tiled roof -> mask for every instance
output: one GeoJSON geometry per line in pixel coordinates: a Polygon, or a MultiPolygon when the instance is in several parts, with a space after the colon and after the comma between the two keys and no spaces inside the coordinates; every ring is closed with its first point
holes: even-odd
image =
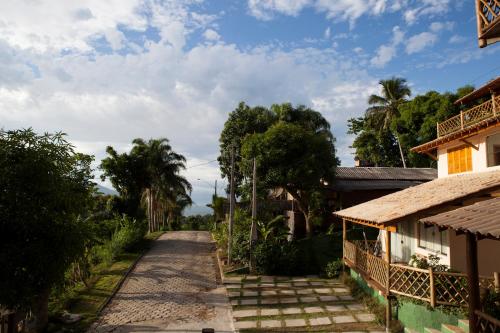
{"type": "Polygon", "coordinates": [[[481,234],[487,236],[492,236],[496,238],[500,238],[500,197],[498,197],[474,203],[476,204],[463,207],[450,211],[439,214],[434,216],[421,219],[421,221],[458,230],[481,234]]]}
{"type": "Polygon", "coordinates": [[[416,180],[429,181],[437,178],[437,170],[430,168],[407,168],[385,167],[336,167],[336,178],[341,179],[386,180],[416,180]]]}
{"type": "Polygon", "coordinates": [[[333,213],[339,217],[352,221],[365,222],[371,224],[383,224],[397,220],[413,214],[423,212],[429,209],[458,200],[472,196],[488,190],[493,190],[500,189],[500,170],[456,175],[441,178],[412,187],[333,213]]]}

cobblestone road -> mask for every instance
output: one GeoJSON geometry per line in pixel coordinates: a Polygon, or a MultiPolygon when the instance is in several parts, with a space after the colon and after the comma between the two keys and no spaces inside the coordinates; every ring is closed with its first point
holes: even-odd
{"type": "Polygon", "coordinates": [[[230,308],[224,288],[217,285],[218,270],[214,256],[215,247],[208,232],[196,231],[167,232],[158,239],[153,247],[139,262],[110,303],[102,312],[101,316],[91,328],[90,332],[128,332],[151,331],[182,332],[201,332],[201,328],[209,327],[215,328],[217,332],[232,332],[232,322],[230,308]]]}

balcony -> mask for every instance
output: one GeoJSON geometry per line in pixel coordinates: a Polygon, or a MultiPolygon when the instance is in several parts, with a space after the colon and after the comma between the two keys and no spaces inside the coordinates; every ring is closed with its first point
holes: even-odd
{"type": "Polygon", "coordinates": [[[437,134],[438,138],[469,128],[485,120],[492,119],[500,116],[500,95],[468,110],[460,112],[460,114],[448,119],[445,121],[437,124],[437,134]]]}
{"type": "Polygon", "coordinates": [[[500,1],[496,0],[476,0],[476,11],[477,23],[478,37],[479,45],[481,48],[494,43],[500,41],[500,1]]]}

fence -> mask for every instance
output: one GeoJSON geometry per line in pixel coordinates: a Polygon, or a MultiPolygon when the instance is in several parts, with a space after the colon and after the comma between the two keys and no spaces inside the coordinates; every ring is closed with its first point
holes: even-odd
{"type": "Polygon", "coordinates": [[[476,322],[476,326],[477,332],[484,333],[499,333],[500,331],[500,321],[478,310],[475,310],[475,314],[477,319],[476,322]]]}
{"type": "Polygon", "coordinates": [[[450,118],[443,122],[437,124],[437,136],[441,137],[466,128],[487,119],[500,116],[500,95],[468,110],[462,112],[458,115],[450,118]]]}
{"type": "Polygon", "coordinates": [[[15,313],[8,311],[2,311],[0,308],[0,333],[13,333],[17,331],[15,328],[15,313]]]}
{"type": "MultiPolygon", "coordinates": [[[[421,300],[429,303],[433,307],[439,304],[466,307],[468,304],[468,280],[467,275],[463,273],[445,272],[438,272],[431,269],[423,269],[397,264],[392,264],[388,265],[386,261],[370,252],[370,248],[374,248],[369,245],[367,250],[363,242],[357,242],[345,241],[344,246],[344,256],[349,266],[353,266],[369,277],[372,280],[378,283],[382,289],[386,292],[387,276],[389,277],[389,291],[394,294],[401,295],[421,300]]],[[[481,289],[489,289],[493,290],[495,286],[493,277],[480,276],[479,281],[481,289]]]]}

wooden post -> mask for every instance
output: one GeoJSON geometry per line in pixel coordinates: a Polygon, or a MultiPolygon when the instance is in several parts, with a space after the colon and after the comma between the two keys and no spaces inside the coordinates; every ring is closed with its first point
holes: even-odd
{"type": "Polygon", "coordinates": [[[436,129],[437,137],[439,138],[440,137],[439,128],[439,124],[437,121],[436,125],[436,129]]]}
{"type": "Polygon", "coordinates": [[[480,14],[482,11],[481,5],[479,0],[475,0],[476,10],[477,28],[478,40],[478,44],[480,48],[487,46],[486,40],[483,38],[481,38],[482,34],[482,25],[481,18],[480,14]]]}
{"type": "Polygon", "coordinates": [[[255,268],[254,258],[253,251],[254,243],[256,242],[258,237],[257,232],[257,225],[256,227],[257,219],[257,196],[256,191],[257,177],[256,164],[256,160],[254,157],[253,161],[253,165],[252,188],[252,218],[250,236],[250,257],[249,264],[250,272],[254,274],[255,268]]]}
{"type": "Polygon", "coordinates": [[[464,120],[463,113],[461,110],[460,115],[461,129],[464,129],[464,120]]]}
{"type": "Polygon", "coordinates": [[[430,303],[432,308],[434,308],[436,304],[436,296],[434,279],[434,275],[432,267],[429,268],[430,286],[430,303]]]}
{"type": "Polygon", "coordinates": [[[390,296],[390,274],[391,252],[391,232],[388,230],[386,230],[385,244],[386,250],[385,256],[386,258],[387,266],[386,279],[387,277],[386,288],[386,303],[387,301],[386,308],[386,332],[390,332],[390,325],[392,317],[392,310],[390,296]]]}
{"type": "Polygon", "coordinates": [[[480,300],[478,271],[477,252],[477,241],[474,234],[470,232],[466,232],[466,253],[467,271],[469,295],[469,323],[470,333],[477,333],[477,322],[475,313],[475,310],[480,310],[480,300]]]}
{"type": "Polygon", "coordinates": [[[228,264],[232,264],[232,242],[233,228],[234,220],[235,200],[234,177],[234,155],[235,153],[233,145],[231,155],[231,168],[230,191],[230,210],[229,214],[228,237],[228,264]]]}
{"type": "Polygon", "coordinates": [[[499,272],[495,272],[493,273],[494,277],[494,282],[495,290],[498,294],[500,291],[500,274],[499,272]]]}
{"type": "Polygon", "coordinates": [[[345,251],[345,245],[347,234],[346,225],[346,221],[347,220],[343,219],[343,234],[342,232],[343,238],[343,244],[342,242],[343,248],[343,256],[344,260],[346,258],[345,251]]]}
{"type": "Polygon", "coordinates": [[[492,99],[492,103],[493,115],[495,117],[497,112],[496,112],[497,110],[496,100],[495,102],[496,95],[495,92],[491,92],[492,99]]]}

